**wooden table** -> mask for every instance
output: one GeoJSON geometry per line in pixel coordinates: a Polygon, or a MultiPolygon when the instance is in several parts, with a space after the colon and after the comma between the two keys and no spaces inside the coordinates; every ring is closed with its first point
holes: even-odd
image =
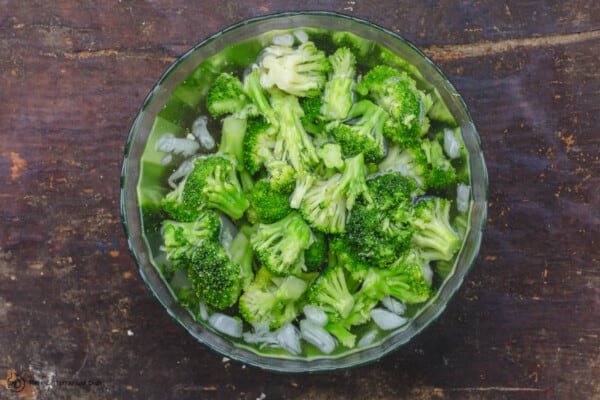
{"type": "Polygon", "coordinates": [[[0,399],[11,399],[600,399],[600,3],[591,0],[469,1],[257,1],[75,1],[37,2],[26,0],[6,0],[0,7],[0,281],[0,399]],[[129,253],[119,217],[119,179],[123,148],[133,119],[149,89],[179,55],[210,34],[247,17],[294,9],[332,10],[368,19],[408,38],[439,64],[467,101],[481,136],[490,174],[490,203],[488,224],[478,262],[442,317],[412,342],[378,362],[347,371],[309,375],[277,375],[229,361],[198,344],[168,316],[146,288],[129,253]],[[26,384],[20,393],[14,388],[20,383],[26,384]]]}

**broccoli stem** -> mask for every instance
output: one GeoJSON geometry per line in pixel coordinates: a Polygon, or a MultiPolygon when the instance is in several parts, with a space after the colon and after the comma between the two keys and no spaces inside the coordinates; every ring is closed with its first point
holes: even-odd
{"type": "Polygon", "coordinates": [[[445,261],[449,261],[453,256],[459,242],[458,236],[451,227],[441,220],[435,219],[428,223],[426,229],[418,230],[412,237],[413,243],[422,249],[423,255],[426,258],[437,259],[445,261]]]}
{"type": "MultiPolygon", "coordinates": [[[[246,197],[239,184],[232,184],[226,181],[222,176],[221,167],[215,169],[215,177],[207,177],[206,181],[207,183],[202,190],[207,199],[209,204],[235,219],[241,218],[245,211],[249,206],[249,202],[246,197]]],[[[230,178],[235,180],[238,183],[235,171],[231,171],[230,178]]]]}
{"type": "Polygon", "coordinates": [[[278,121],[274,111],[260,83],[259,71],[257,66],[253,66],[250,72],[246,76],[244,80],[244,89],[248,96],[252,99],[258,110],[272,126],[277,127],[278,125],[278,121]]]}
{"type": "Polygon", "coordinates": [[[343,318],[346,318],[350,313],[354,305],[354,297],[349,291],[347,286],[343,268],[339,267],[329,269],[322,275],[318,278],[317,283],[312,289],[312,299],[327,312],[332,313],[336,313],[343,318]]]}
{"type": "Polygon", "coordinates": [[[253,279],[254,278],[253,265],[253,253],[249,238],[244,233],[240,231],[233,239],[226,250],[229,252],[229,256],[232,261],[240,266],[240,282],[242,289],[246,289],[253,279]]]}
{"type": "Polygon", "coordinates": [[[241,169],[243,166],[243,141],[246,130],[246,118],[239,118],[235,116],[228,116],[223,119],[222,124],[222,133],[220,145],[218,153],[230,155],[232,157],[237,161],[237,170],[241,169]]]}
{"type": "Polygon", "coordinates": [[[347,329],[338,323],[329,323],[325,325],[325,329],[336,337],[340,343],[344,346],[348,348],[354,348],[356,341],[356,335],[353,334],[347,329]]]}
{"type": "Polygon", "coordinates": [[[296,96],[279,93],[273,93],[271,97],[272,104],[279,117],[279,128],[278,139],[274,151],[275,158],[281,160],[287,160],[294,169],[299,172],[307,170],[318,163],[319,159],[314,145],[302,125],[301,119],[303,115],[303,111],[296,96]]]}

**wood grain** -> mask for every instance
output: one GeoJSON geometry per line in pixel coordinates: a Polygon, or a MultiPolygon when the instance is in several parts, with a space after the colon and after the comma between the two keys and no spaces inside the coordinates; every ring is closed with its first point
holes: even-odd
{"type": "Polygon", "coordinates": [[[26,1],[4,0],[0,6],[0,200],[0,398],[22,399],[6,387],[11,370],[25,374],[42,398],[217,399],[301,399],[600,399],[600,210],[600,5],[595,1],[375,1],[226,1],[26,1]],[[150,88],[175,59],[201,39],[244,18],[293,9],[318,9],[336,11],[370,20],[407,37],[436,61],[463,95],[481,135],[490,177],[489,220],[480,256],[466,282],[440,319],[412,342],[378,362],[347,371],[308,375],[276,375],[226,360],[192,340],[165,312],[145,287],[128,252],[119,215],[119,178],[123,149],[132,120],[150,88]]]}

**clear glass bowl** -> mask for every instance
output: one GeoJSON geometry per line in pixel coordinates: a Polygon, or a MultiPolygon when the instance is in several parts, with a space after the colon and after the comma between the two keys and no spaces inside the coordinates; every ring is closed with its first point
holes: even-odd
{"type": "Polygon", "coordinates": [[[361,365],[378,359],[407,342],[425,328],[442,313],[451,297],[457,291],[474,262],[478,253],[487,212],[487,174],[479,137],[465,104],[459,94],[439,68],[411,43],[394,33],[364,20],[329,12],[292,12],[261,17],[243,21],[208,38],[179,58],[166,72],[146,98],[133,124],[126,145],[121,181],[121,212],[129,246],[145,283],[171,316],[201,343],[229,358],[264,369],[282,372],[300,372],[333,370],[361,365]],[[160,269],[160,228],[161,218],[158,205],[162,196],[167,192],[166,177],[171,172],[159,162],[161,155],[152,151],[159,132],[169,131],[176,133],[189,126],[194,105],[198,105],[215,73],[232,66],[228,64],[199,68],[200,64],[213,55],[230,46],[230,63],[244,65],[254,60],[246,57],[260,41],[253,39],[277,30],[287,30],[296,28],[311,28],[348,32],[377,43],[412,64],[429,84],[436,89],[460,127],[465,146],[468,151],[471,176],[471,204],[468,230],[461,250],[449,275],[439,284],[435,296],[423,306],[408,324],[394,331],[380,333],[374,343],[368,347],[347,351],[341,350],[329,355],[314,353],[302,356],[294,356],[281,351],[261,349],[218,333],[203,323],[196,321],[190,313],[178,304],[160,269]],[[188,90],[194,84],[197,90],[188,90]]]}

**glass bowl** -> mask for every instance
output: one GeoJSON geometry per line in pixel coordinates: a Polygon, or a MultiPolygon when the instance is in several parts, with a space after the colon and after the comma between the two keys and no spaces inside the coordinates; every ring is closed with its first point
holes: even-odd
{"type": "Polygon", "coordinates": [[[333,370],[351,367],[374,361],[406,343],[430,324],[442,313],[451,297],[459,288],[478,254],[487,212],[487,174],[479,137],[465,104],[456,90],[439,68],[411,43],[394,33],[364,20],[329,12],[291,12],[260,17],[244,21],[221,31],[201,42],[178,59],[165,73],[146,98],[132,126],[126,145],[121,180],[121,212],[128,243],[141,275],[147,286],[171,316],[197,340],[222,355],[249,365],[280,372],[300,372],[333,370]],[[277,30],[288,30],[297,28],[350,32],[379,45],[410,63],[427,86],[441,98],[461,129],[470,169],[470,215],[463,245],[448,274],[437,286],[435,295],[414,315],[408,324],[389,332],[381,332],[370,346],[346,351],[341,350],[325,356],[316,352],[295,356],[282,351],[263,349],[223,335],[195,317],[178,303],[161,270],[160,231],[161,217],[160,200],[168,190],[166,178],[171,171],[159,162],[163,155],[153,151],[158,135],[167,131],[175,133],[188,129],[208,86],[217,73],[237,65],[247,65],[254,60],[264,42],[277,30]],[[204,61],[224,49],[228,49],[228,62],[220,65],[204,61]]]}

